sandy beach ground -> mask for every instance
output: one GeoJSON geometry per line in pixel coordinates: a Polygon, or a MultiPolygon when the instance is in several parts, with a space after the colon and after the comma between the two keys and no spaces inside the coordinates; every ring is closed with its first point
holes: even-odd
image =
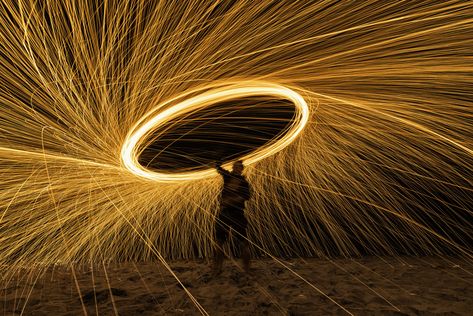
{"type": "Polygon", "coordinates": [[[13,315],[198,315],[202,312],[212,315],[347,315],[351,313],[355,315],[473,315],[473,263],[457,258],[421,257],[366,257],[354,259],[326,259],[304,258],[281,260],[284,265],[270,258],[254,260],[250,274],[245,274],[231,258],[225,262],[225,269],[221,275],[213,277],[207,260],[170,261],[169,265],[182,284],[159,262],[133,263],[76,267],[74,271],[61,266],[49,267],[42,275],[35,269],[24,269],[7,278],[4,273],[0,289],[0,314],[13,315]]]}

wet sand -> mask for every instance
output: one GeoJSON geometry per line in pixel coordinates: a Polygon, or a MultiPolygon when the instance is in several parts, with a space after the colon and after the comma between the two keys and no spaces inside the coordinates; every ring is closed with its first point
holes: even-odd
{"type": "Polygon", "coordinates": [[[78,267],[73,270],[58,266],[50,267],[42,275],[35,269],[23,269],[10,278],[2,277],[0,289],[0,315],[109,315],[198,315],[202,312],[214,315],[345,315],[351,313],[355,315],[473,315],[473,263],[457,258],[415,257],[366,257],[355,259],[326,259],[304,258],[282,260],[287,267],[269,258],[254,260],[250,274],[246,274],[231,260],[226,260],[223,274],[213,277],[207,260],[170,261],[169,265],[182,284],[159,262],[129,263],[90,267],[78,267]],[[186,291],[190,293],[198,304],[194,302],[186,291]]]}

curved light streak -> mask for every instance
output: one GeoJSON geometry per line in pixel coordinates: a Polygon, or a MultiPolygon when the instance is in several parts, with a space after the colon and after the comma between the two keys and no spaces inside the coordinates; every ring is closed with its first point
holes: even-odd
{"type": "Polygon", "coordinates": [[[172,102],[175,98],[161,104],[149,112],[139,121],[132,128],[124,142],[121,152],[121,160],[124,167],[134,174],[141,177],[162,182],[194,180],[205,178],[216,174],[215,170],[211,169],[187,172],[170,173],[151,171],[141,166],[138,160],[138,148],[150,133],[166,122],[175,119],[184,114],[197,111],[216,103],[239,98],[255,96],[270,96],[290,100],[295,105],[295,116],[288,131],[279,139],[273,143],[255,150],[240,158],[247,166],[274,154],[286,147],[301,133],[309,118],[309,109],[307,103],[300,94],[289,88],[275,83],[254,81],[244,81],[210,90],[188,99],[166,109],[153,116],[154,113],[172,102]]]}

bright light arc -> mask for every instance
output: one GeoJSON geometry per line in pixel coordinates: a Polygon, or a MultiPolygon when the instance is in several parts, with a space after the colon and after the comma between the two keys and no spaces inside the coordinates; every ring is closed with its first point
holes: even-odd
{"type": "Polygon", "coordinates": [[[249,165],[272,155],[286,147],[301,133],[309,118],[309,111],[307,103],[301,95],[290,88],[274,83],[254,81],[246,81],[231,84],[212,89],[167,108],[163,111],[158,111],[175,99],[163,103],[150,111],[132,127],[125,140],[121,152],[121,160],[124,167],[137,176],[161,182],[170,182],[202,179],[216,174],[215,170],[211,169],[187,172],[166,173],[147,170],[138,161],[138,148],[150,133],[166,122],[174,119],[186,113],[198,111],[206,107],[219,102],[246,97],[257,96],[271,96],[291,101],[295,108],[294,120],[286,133],[281,138],[267,146],[263,146],[241,157],[245,165],[249,165]]]}

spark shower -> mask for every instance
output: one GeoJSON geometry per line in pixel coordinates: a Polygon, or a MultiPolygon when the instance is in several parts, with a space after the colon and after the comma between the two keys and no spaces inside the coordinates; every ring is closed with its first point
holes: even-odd
{"type": "MultiPolygon", "coordinates": [[[[145,122],[160,123],[166,113],[180,115],[187,105],[204,106],[217,101],[215,92],[256,89],[258,95],[275,95],[294,103],[296,118],[289,121],[288,130],[273,141],[246,153],[247,175],[256,192],[248,208],[249,236],[255,252],[277,255],[356,255],[362,253],[385,254],[457,254],[471,257],[473,186],[473,1],[218,1],[46,1],[19,1],[1,2],[0,22],[0,265],[14,265],[136,260],[210,256],[212,247],[212,233],[221,179],[204,164],[200,173],[166,173],[168,177],[181,177],[179,181],[156,181],[160,173],[144,171],[137,162],[138,147],[154,127],[145,122]],[[139,177],[129,169],[145,174],[139,177]]],[[[248,135],[221,133],[216,129],[211,132],[230,145],[244,144],[248,135]]]]}

